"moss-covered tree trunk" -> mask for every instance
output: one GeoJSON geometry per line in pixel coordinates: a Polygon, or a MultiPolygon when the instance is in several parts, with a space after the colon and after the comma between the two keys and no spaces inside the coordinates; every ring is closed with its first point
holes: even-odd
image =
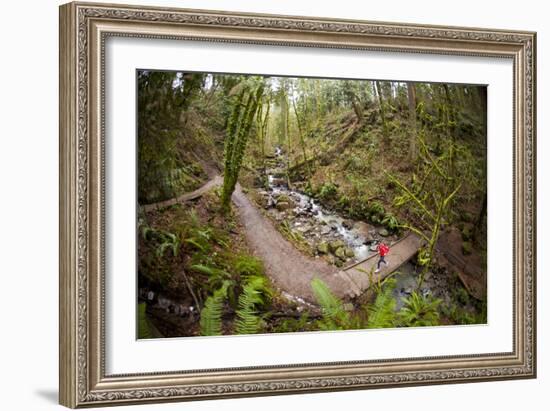
{"type": "Polygon", "coordinates": [[[417,146],[416,142],[417,138],[416,111],[416,89],[415,84],[411,82],[407,82],[408,101],[409,115],[409,155],[409,161],[412,165],[416,159],[417,155],[417,146]]]}
{"type": "Polygon", "coordinates": [[[385,106],[384,98],[383,97],[381,87],[379,81],[374,81],[376,92],[378,98],[379,108],[383,131],[384,143],[387,144],[389,143],[389,130],[387,122],[385,106]]]}
{"type": "Polygon", "coordinates": [[[235,189],[238,177],[251,128],[263,91],[264,86],[261,84],[252,89],[248,86],[244,86],[240,92],[239,92],[233,107],[229,123],[227,128],[224,151],[224,180],[221,199],[221,207],[223,212],[229,212],[231,201],[231,197],[235,189]]]}

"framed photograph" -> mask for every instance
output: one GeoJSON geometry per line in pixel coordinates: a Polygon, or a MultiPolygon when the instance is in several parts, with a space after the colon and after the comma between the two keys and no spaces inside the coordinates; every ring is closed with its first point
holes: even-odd
{"type": "Polygon", "coordinates": [[[529,378],[536,377],[535,157],[536,129],[536,33],[530,32],[418,25],[70,2],[60,7],[60,403],[71,408],[121,404],[529,378]]]}

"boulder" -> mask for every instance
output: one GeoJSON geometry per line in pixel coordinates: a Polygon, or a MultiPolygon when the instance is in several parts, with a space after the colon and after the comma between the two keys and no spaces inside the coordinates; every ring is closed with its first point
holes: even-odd
{"type": "Polygon", "coordinates": [[[346,249],[345,247],[341,247],[335,250],[334,255],[343,260],[346,260],[346,249]]]}
{"type": "Polygon", "coordinates": [[[341,240],[336,240],[329,242],[329,250],[333,253],[334,253],[340,248],[344,247],[345,245],[345,243],[341,240]]]}
{"type": "Polygon", "coordinates": [[[291,198],[287,195],[283,193],[279,193],[274,196],[277,202],[288,202],[288,203],[292,202],[291,198]]]}
{"type": "Polygon", "coordinates": [[[383,237],[386,237],[390,235],[389,231],[385,228],[381,228],[378,230],[378,234],[383,237]]]}
{"type": "Polygon", "coordinates": [[[342,226],[347,229],[352,229],[354,225],[354,221],[350,220],[345,220],[342,222],[342,226]]]}
{"type": "Polygon", "coordinates": [[[312,230],[312,227],[309,225],[302,225],[304,226],[299,226],[296,230],[302,233],[307,233],[312,230]]]}
{"type": "Polygon", "coordinates": [[[286,184],[286,183],[285,179],[281,178],[275,178],[275,176],[272,180],[272,185],[278,186],[282,186],[286,184]]]}
{"type": "Polygon", "coordinates": [[[259,206],[265,209],[268,209],[270,206],[269,196],[260,195],[256,197],[256,201],[259,206]]]}
{"type": "Polygon", "coordinates": [[[370,239],[371,235],[370,230],[372,230],[372,226],[362,221],[359,221],[355,223],[353,227],[355,231],[366,239],[370,239]]]}
{"type": "Polygon", "coordinates": [[[321,234],[325,235],[330,233],[332,231],[331,227],[324,225],[326,226],[322,226],[321,231],[320,229],[321,234]]]}
{"type": "Polygon", "coordinates": [[[276,205],[276,209],[279,211],[285,211],[293,207],[290,203],[283,201],[277,201],[276,205]]]}
{"type": "Polygon", "coordinates": [[[329,248],[328,243],[324,242],[322,242],[317,245],[317,251],[321,254],[328,254],[329,250],[329,248]]]}

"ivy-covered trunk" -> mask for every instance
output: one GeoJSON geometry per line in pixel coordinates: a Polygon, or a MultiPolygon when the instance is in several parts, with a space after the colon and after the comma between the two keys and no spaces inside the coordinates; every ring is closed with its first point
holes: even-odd
{"type": "Polygon", "coordinates": [[[250,131],[251,126],[263,92],[264,86],[261,84],[256,86],[243,85],[242,89],[238,94],[235,101],[227,128],[224,151],[224,180],[221,199],[221,207],[223,212],[229,212],[231,201],[231,197],[235,189],[250,131]]]}

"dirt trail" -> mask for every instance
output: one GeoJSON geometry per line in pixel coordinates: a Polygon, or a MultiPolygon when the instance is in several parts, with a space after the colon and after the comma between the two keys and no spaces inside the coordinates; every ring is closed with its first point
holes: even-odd
{"type": "Polygon", "coordinates": [[[141,208],[146,212],[154,210],[160,210],[167,207],[180,203],[182,203],[198,198],[213,188],[218,186],[222,184],[223,180],[221,176],[217,175],[202,186],[192,192],[186,193],[177,197],[163,201],[151,204],[142,205],[141,208]]]}
{"type": "Polygon", "coordinates": [[[312,280],[317,277],[324,281],[337,296],[342,297],[347,296],[352,289],[356,288],[352,282],[345,274],[343,275],[332,266],[319,259],[304,255],[279,233],[268,218],[264,216],[242,191],[239,185],[233,195],[233,201],[237,207],[240,220],[246,231],[246,236],[253,253],[263,261],[268,275],[280,289],[294,296],[299,297],[310,302],[314,302],[314,296],[310,285],[312,280]]]}
{"type": "MultiPolygon", "coordinates": [[[[245,229],[245,235],[255,256],[263,261],[267,274],[279,289],[309,302],[315,301],[310,282],[316,277],[324,281],[334,294],[340,298],[350,298],[360,295],[370,287],[368,272],[377,264],[376,254],[358,263],[339,270],[333,266],[319,259],[304,255],[279,233],[272,223],[244,193],[238,184],[232,196],[232,201],[236,205],[238,216],[245,229]]],[[[383,279],[398,268],[415,254],[420,245],[420,240],[416,235],[410,234],[392,245],[388,258],[389,265],[382,268],[381,272],[374,276],[375,280],[383,279]]],[[[216,175],[204,185],[195,191],[162,202],[141,206],[145,211],[158,210],[176,204],[196,199],[213,188],[222,184],[223,180],[221,176],[216,175]]]]}

